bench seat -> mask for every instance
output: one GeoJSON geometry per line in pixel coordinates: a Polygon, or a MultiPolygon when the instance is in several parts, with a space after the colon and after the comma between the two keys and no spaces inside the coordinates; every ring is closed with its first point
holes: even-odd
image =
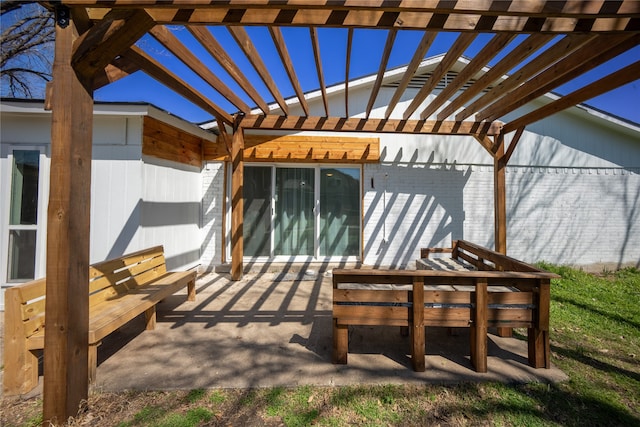
{"type": "MultiPolygon", "coordinates": [[[[154,329],[156,321],[156,304],[186,287],[188,301],[195,301],[196,271],[167,272],[162,245],[89,266],[89,278],[88,370],[90,383],[96,379],[97,349],[105,337],[144,313],[147,330],[154,329]]],[[[38,360],[35,351],[45,349],[45,325],[46,279],[42,278],[7,289],[5,310],[4,379],[4,394],[9,395],[27,393],[38,384],[38,360]]]]}

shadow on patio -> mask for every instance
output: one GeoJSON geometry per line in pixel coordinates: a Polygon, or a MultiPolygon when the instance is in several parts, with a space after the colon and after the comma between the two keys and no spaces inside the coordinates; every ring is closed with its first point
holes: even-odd
{"type": "Polygon", "coordinates": [[[504,382],[559,381],[567,378],[559,369],[533,369],[526,364],[526,341],[489,335],[488,374],[478,374],[473,371],[469,359],[469,337],[466,329],[449,336],[444,328],[427,328],[427,371],[422,373],[412,371],[409,356],[409,339],[399,334],[399,328],[373,327],[353,328],[350,332],[349,365],[335,365],[331,363],[332,340],[331,299],[332,291],[330,273],[318,274],[289,272],[286,268],[277,273],[246,274],[243,280],[233,283],[226,274],[208,274],[198,278],[196,302],[186,302],[182,293],[173,296],[159,304],[156,330],[141,332],[144,323],[139,319],[109,337],[100,348],[96,387],[101,390],[116,391],[130,389],[145,390],[162,389],[235,388],[302,385],[307,384],[324,386],[375,383],[442,383],[495,380],[504,382]]]}

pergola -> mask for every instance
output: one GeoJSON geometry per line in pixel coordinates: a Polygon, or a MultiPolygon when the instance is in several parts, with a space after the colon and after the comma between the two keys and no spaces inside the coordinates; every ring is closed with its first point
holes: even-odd
{"type": "Polygon", "coordinates": [[[45,340],[44,420],[63,420],[74,414],[88,392],[87,355],[89,242],[93,91],[140,70],[214,116],[232,164],[232,277],[238,280],[242,276],[243,238],[243,150],[245,129],[461,135],[473,135],[494,159],[495,249],[506,254],[505,168],[526,126],[543,118],[635,80],[640,76],[640,60],[505,124],[498,120],[520,107],[640,44],[640,2],[633,0],[535,0],[519,1],[485,0],[66,0],[40,2],[56,12],[56,39],[53,81],[48,90],[47,104],[52,111],[51,184],[48,214],[47,260],[47,332],[45,340]],[[387,39],[364,118],[349,117],[348,84],[344,89],[345,115],[337,116],[330,111],[318,41],[318,29],[325,27],[348,28],[345,79],[348,83],[354,28],[384,29],[387,39]],[[281,30],[284,26],[308,27],[325,114],[312,117],[281,30]],[[370,117],[397,35],[400,30],[418,30],[423,36],[383,117],[370,117]],[[266,26],[304,114],[291,116],[286,100],[246,30],[245,26],[266,26]],[[147,32],[233,106],[228,112],[135,44],[147,32]],[[456,32],[458,37],[407,108],[392,114],[438,32],[456,32]],[[270,105],[206,27],[223,25],[231,33],[275,101],[270,105]],[[254,104],[250,106],[215,74],[166,26],[183,26],[230,75],[254,104]],[[435,91],[436,85],[481,32],[492,37],[443,90],[435,91]],[[470,80],[520,34],[528,35],[475,81],[470,80]],[[503,76],[536,52],[542,52],[504,80],[503,76]],[[432,92],[436,98],[421,110],[421,106],[432,92]]]}

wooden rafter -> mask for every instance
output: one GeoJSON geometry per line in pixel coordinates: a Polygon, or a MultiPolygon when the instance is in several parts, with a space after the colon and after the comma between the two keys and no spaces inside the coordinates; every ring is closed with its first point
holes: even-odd
{"type": "Polygon", "coordinates": [[[301,87],[294,68],[283,37],[279,27],[269,27],[271,35],[279,55],[301,106],[305,114],[309,116],[309,107],[301,87]]]}
{"type": "Polygon", "coordinates": [[[225,70],[238,84],[242,89],[256,104],[265,114],[269,114],[269,107],[255,88],[227,53],[224,48],[220,45],[207,28],[200,26],[187,26],[188,29],[194,37],[225,70]]]}
{"type": "Polygon", "coordinates": [[[394,93],[385,113],[385,118],[388,119],[406,89],[421,63],[433,42],[437,34],[438,33],[426,31],[424,34],[416,49],[416,51],[410,63],[407,68],[399,85],[394,93]]]}
{"type": "Polygon", "coordinates": [[[161,44],[170,51],[189,68],[240,110],[246,113],[250,112],[250,107],[241,99],[224,83],[200,60],[183,44],[173,35],[171,31],[164,26],[155,26],[149,33],[161,44]]]}
{"type": "Polygon", "coordinates": [[[325,111],[325,115],[328,117],[330,113],[328,102],[328,100],[324,78],[321,58],[320,51],[319,40],[317,30],[315,27],[311,27],[309,31],[310,31],[311,42],[313,49],[316,69],[321,92],[325,111]]]}
{"type": "Polygon", "coordinates": [[[184,81],[178,77],[140,49],[133,45],[129,50],[122,54],[123,57],[137,65],[142,70],[150,76],[176,92],[196,105],[214,116],[219,117],[228,123],[233,123],[232,117],[220,107],[214,103],[208,98],[197,91],[184,81]]]}
{"type": "Polygon", "coordinates": [[[627,35],[617,35],[613,36],[598,36],[595,40],[579,49],[528,81],[510,93],[508,97],[504,97],[475,115],[477,120],[487,120],[491,121],[503,116],[508,113],[563,84],[609,60],[638,44],[640,35],[633,36],[627,35]]]}
{"type": "Polygon", "coordinates": [[[369,117],[374,104],[381,86],[388,62],[393,46],[397,33],[397,29],[391,29],[388,33],[387,38],[380,63],[376,79],[367,105],[365,117],[369,117]]]}
{"type": "Polygon", "coordinates": [[[516,34],[503,33],[495,35],[483,48],[446,87],[438,94],[420,114],[420,118],[424,120],[432,114],[457,92],[461,87],[479,71],[510,42],[515,38],[516,34]]]}
{"type": "Polygon", "coordinates": [[[295,0],[266,3],[260,0],[250,1],[241,0],[220,2],[212,2],[208,0],[179,0],[158,2],[154,0],[134,2],[123,0],[108,2],[97,0],[65,0],[69,5],[101,7],[131,7],[146,8],[148,13],[159,23],[176,24],[204,24],[223,23],[229,25],[283,25],[421,29],[457,31],[516,32],[541,32],[562,33],[586,31],[601,32],[638,31],[640,27],[640,6],[633,0],[611,2],[596,0],[587,3],[573,0],[561,1],[534,0],[522,1],[482,0],[462,0],[447,2],[436,0],[415,1],[411,0],[402,0],[395,2],[360,0],[327,1],[323,0],[311,0],[303,2],[295,0]]]}
{"type": "Polygon", "coordinates": [[[311,116],[305,117],[301,116],[261,115],[247,115],[242,119],[241,126],[246,129],[309,131],[363,132],[386,133],[458,135],[494,135],[500,133],[501,123],[474,122],[434,121],[363,118],[347,118],[311,116]]]}
{"type": "Polygon", "coordinates": [[[527,58],[534,53],[556,36],[543,34],[535,34],[529,36],[521,43],[471,85],[461,93],[446,106],[442,110],[437,117],[438,120],[444,120],[461,107],[468,101],[491,85],[519,63],[527,58]]]}
{"type": "Polygon", "coordinates": [[[561,98],[508,123],[504,128],[505,133],[521,128],[570,107],[634,81],[638,79],[640,75],[640,61],[638,61],[596,81],[561,98]]]}
{"type": "Polygon", "coordinates": [[[277,86],[271,77],[269,72],[260,55],[256,49],[245,29],[243,27],[235,26],[228,27],[229,31],[243,51],[273,96],[275,100],[284,114],[288,114],[288,107],[277,86]]]}
{"type": "Polygon", "coordinates": [[[127,49],[156,24],[144,10],[112,10],[100,22],[93,26],[74,42],[74,51],[72,62],[75,71],[84,79],[92,80],[95,74],[106,67],[115,57],[127,49]]]}
{"type": "Polygon", "coordinates": [[[348,30],[346,52],[346,56],[345,79],[345,117],[349,117],[349,99],[348,95],[349,91],[350,73],[351,54],[354,30],[353,28],[349,28],[348,30]]]}
{"type": "Polygon", "coordinates": [[[594,39],[594,35],[567,35],[540,55],[532,60],[495,87],[473,102],[462,111],[455,116],[455,120],[463,120],[505,95],[510,91],[548,67],[555,62],[563,58],[578,48],[582,47],[590,41],[594,39]]]}
{"type": "Polygon", "coordinates": [[[464,33],[459,36],[451,47],[447,52],[442,60],[436,67],[427,81],[414,98],[403,114],[405,120],[410,117],[433,90],[445,74],[450,70],[453,65],[477,36],[475,33],[464,33]]]}
{"type": "Polygon", "coordinates": [[[285,70],[286,70],[292,85],[302,109],[307,116],[309,115],[309,106],[303,92],[295,70],[285,42],[279,27],[269,27],[269,31],[277,50],[285,70]]]}

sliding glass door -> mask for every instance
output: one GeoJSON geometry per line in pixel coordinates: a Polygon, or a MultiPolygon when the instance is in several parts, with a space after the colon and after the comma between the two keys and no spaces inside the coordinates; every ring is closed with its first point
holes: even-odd
{"type": "Polygon", "coordinates": [[[315,221],[314,216],[315,194],[315,171],[311,168],[276,168],[275,216],[274,221],[274,255],[301,256],[312,256],[314,252],[315,221]]]}
{"type": "Polygon", "coordinates": [[[244,166],[244,257],[254,258],[299,260],[356,257],[360,254],[361,219],[360,168],[325,167],[315,166],[303,167],[261,166],[244,166]]]}

